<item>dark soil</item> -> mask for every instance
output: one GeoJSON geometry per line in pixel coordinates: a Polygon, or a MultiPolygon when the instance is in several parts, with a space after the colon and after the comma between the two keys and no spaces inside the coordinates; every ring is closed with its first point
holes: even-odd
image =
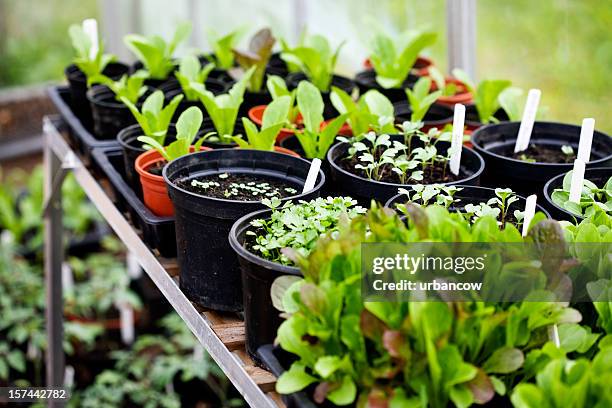
{"type": "MultiPolygon", "coordinates": [[[[423,172],[423,179],[419,181],[408,179],[405,184],[426,184],[447,183],[456,181],[462,178],[461,174],[457,176],[451,173],[447,163],[442,164],[442,163],[437,162],[432,165],[428,166],[426,171],[423,172]]],[[[366,179],[368,178],[366,173],[364,170],[355,168],[356,165],[361,163],[356,154],[352,159],[345,158],[340,160],[338,164],[343,169],[350,173],[366,179]]],[[[379,173],[381,176],[377,181],[390,183],[401,184],[399,175],[392,171],[392,167],[389,165],[384,165],[381,169],[379,173]]],[[[410,172],[420,170],[419,167],[408,171],[410,172]]]]}
{"type": "Polygon", "coordinates": [[[147,168],[147,172],[148,172],[154,175],[161,176],[162,176],[162,172],[163,168],[167,162],[165,161],[160,161],[147,168]]]}
{"type": "Polygon", "coordinates": [[[274,178],[248,174],[233,173],[223,173],[192,179],[179,180],[177,183],[181,188],[194,193],[209,197],[242,201],[260,201],[261,199],[274,197],[283,198],[294,196],[300,193],[302,189],[301,185],[296,184],[274,178]]]}
{"type": "Polygon", "coordinates": [[[533,160],[537,163],[570,163],[574,161],[576,157],[575,153],[567,155],[561,151],[561,147],[553,147],[555,148],[539,145],[531,145],[524,151],[512,154],[512,158],[525,161],[531,161],[533,160]]]}

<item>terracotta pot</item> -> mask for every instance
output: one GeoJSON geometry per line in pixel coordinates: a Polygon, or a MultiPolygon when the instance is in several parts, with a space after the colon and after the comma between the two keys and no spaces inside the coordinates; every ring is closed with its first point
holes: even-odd
{"type": "MultiPolygon", "coordinates": [[[[435,101],[440,104],[446,105],[452,108],[454,107],[454,105],[459,103],[464,105],[473,103],[473,97],[472,93],[468,91],[466,85],[462,82],[454,78],[445,78],[446,82],[455,84],[457,87],[457,94],[450,96],[441,96],[435,101]]],[[[433,80],[431,90],[434,91],[438,89],[436,84],[433,80]]]]}
{"type": "MultiPolygon", "coordinates": [[[[418,76],[427,76],[429,73],[429,67],[433,65],[433,61],[427,57],[419,56],[416,61],[413,67],[414,73],[418,76]]],[[[369,69],[374,69],[369,58],[366,58],[364,62],[364,68],[369,69]]]]}
{"type": "MultiPolygon", "coordinates": [[[[152,166],[165,160],[157,150],[149,150],[139,155],[135,162],[135,166],[136,170],[140,176],[140,181],[142,186],[143,200],[146,206],[157,216],[174,216],[174,209],[167,190],[167,186],[162,176],[153,174],[148,171],[152,166]]],[[[200,150],[212,150],[202,146],[200,150]]]]}
{"type": "MultiPolygon", "coordinates": [[[[353,136],[352,130],[349,124],[348,123],[344,123],[338,132],[338,135],[342,136],[351,137],[353,136]]],[[[321,128],[322,129],[323,129],[333,120],[327,120],[322,123],[321,128]]]]}
{"type": "MultiPolygon", "coordinates": [[[[268,105],[259,105],[252,108],[248,111],[248,116],[253,122],[259,126],[261,126],[263,122],[263,114],[267,106],[268,105]]],[[[276,139],[276,144],[278,144],[288,137],[294,134],[294,130],[289,128],[283,128],[279,133],[276,139]]],[[[297,119],[296,121],[298,125],[302,123],[302,119],[301,114],[298,113],[297,119]]]]}

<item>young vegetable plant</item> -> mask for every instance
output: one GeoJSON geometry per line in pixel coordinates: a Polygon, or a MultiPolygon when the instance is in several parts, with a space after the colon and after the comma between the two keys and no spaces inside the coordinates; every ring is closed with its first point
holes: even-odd
{"type": "Polygon", "coordinates": [[[166,79],[175,67],[172,57],[177,46],[189,37],[192,28],[190,22],[183,22],[177,28],[170,42],[166,42],[162,37],[156,35],[149,37],[136,34],[129,34],[124,39],[125,44],[136,56],[143,64],[152,79],[156,79],[161,80],[166,79]]]}
{"type": "Polygon", "coordinates": [[[317,35],[304,36],[302,44],[294,48],[282,51],[281,58],[287,62],[287,63],[297,65],[306,76],[321,92],[329,92],[335,67],[339,53],[344,43],[342,43],[334,50],[325,36],[317,35]]]}
{"type": "Polygon", "coordinates": [[[435,42],[437,35],[432,32],[423,31],[421,32],[406,32],[401,35],[401,41],[395,43],[393,38],[380,31],[374,36],[371,47],[370,60],[376,73],[376,81],[384,88],[400,88],[408,76],[421,51],[435,42]]]}
{"type": "Polygon", "coordinates": [[[91,56],[91,50],[93,45],[89,36],[84,31],[81,25],[74,24],[69,27],[69,35],[71,39],[73,47],[77,54],[74,60],[74,64],[86,75],[88,87],[95,83],[95,78],[101,74],[109,63],[116,61],[116,56],[109,54],[104,54],[104,49],[103,42],[99,41],[97,48],[97,52],[93,58],[91,56]]]}
{"type": "Polygon", "coordinates": [[[298,86],[297,91],[297,102],[299,110],[303,118],[304,128],[301,130],[296,130],[295,134],[304,150],[306,157],[310,159],[315,158],[324,159],[327,152],[333,143],[336,136],[349,115],[348,113],[342,114],[331,121],[322,129],[323,119],[324,104],[321,93],[317,87],[311,83],[306,81],[301,81],[298,86]]]}
{"type": "Polygon", "coordinates": [[[497,123],[498,119],[493,115],[501,108],[500,96],[504,90],[510,87],[511,82],[507,80],[482,80],[477,86],[473,83],[465,72],[459,69],[454,69],[452,73],[458,79],[465,84],[467,88],[474,96],[474,101],[479,117],[481,123],[497,123]]]}
{"type": "Polygon", "coordinates": [[[569,201],[569,195],[573,170],[564,175],[562,188],[554,190],[551,196],[552,201],[557,205],[575,215],[583,217],[589,217],[594,214],[601,211],[612,216],[612,176],[608,179],[605,185],[600,188],[592,182],[588,180],[584,179],[580,199],[580,203],[576,203],[569,201]]]}
{"type": "Polygon", "coordinates": [[[431,66],[428,70],[429,75],[435,84],[437,89],[441,91],[441,96],[453,96],[460,92],[460,90],[456,83],[451,82],[447,82],[444,76],[440,70],[436,66],[431,66]]]}
{"type": "Polygon", "coordinates": [[[229,33],[224,36],[220,36],[212,30],[208,30],[208,41],[213,51],[212,59],[216,67],[227,70],[234,66],[234,54],[233,50],[236,46],[244,34],[244,29],[239,29],[229,33]]]}
{"type": "Polygon", "coordinates": [[[149,95],[145,100],[140,111],[133,103],[126,98],[122,97],[121,100],[131,111],[143,131],[144,135],[155,139],[159,144],[164,145],[170,122],[179,104],[183,98],[183,95],[178,95],[173,98],[169,104],[164,107],[164,96],[163,92],[158,90],[149,95]]]}
{"type": "MultiPolygon", "coordinates": [[[[202,84],[195,83],[191,83],[192,88],[202,102],[216,129],[216,139],[224,143],[233,143],[234,130],[239,108],[242,103],[246,85],[254,71],[256,67],[251,67],[238,82],[234,84],[227,94],[223,94],[215,96],[212,92],[206,90],[202,84]]],[[[212,141],[215,138],[208,136],[212,141]]]]}
{"type": "Polygon", "coordinates": [[[290,107],[291,99],[289,96],[282,96],[272,101],[267,107],[264,112],[261,130],[258,130],[256,125],[252,121],[245,117],[241,118],[244,126],[247,138],[247,142],[240,136],[233,136],[233,139],[240,147],[259,150],[273,151],[276,138],[286,122],[290,107]]]}
{"type": "Polygon", "coordinates": [[[290,96],[290,108],[287,119],[290,125],[295,125],[299,114],[299,110],[296,103],[296,98],[297,90],[288,90],[285,80],[281,77],[276,75],[269,75],[266,82],[266,86],[273,100],[275,100],[284,96],[290,96]]]}
{"type": "Polygon", "coordinates": [[[418,122],[422,121],[431,106],[442,94],[441,90],[430,92],[432,82],[430,78],[426,77],[421,77],[415,84],[413,89],[405,89],[411,110],[411,122],[418,122]]]}
{"type": "Polygon", "coordinates": [[[376,90],[370,90],[361,96],[356,103],[351,96],[342,89],[332,86],[330,99],[335,108],[342,114],[348,114],[347,122],[350,126],[351,130],[354,135],[361,135],[373,129],[377,133],[395,133],[394,116],[394,109],[392,103],[383,94],[376,90]]]}
{"type": "Polygon", "coordinates": [[[94,76],[91,80],[106,86],[115,94],[115,99],[118,101],[127,100],[134,104],[137,103],[141,96],[145,94],[148,88],[144,84],[145,80],[149,78],[148,72],[144,70],[139,70],[129,76],[124,74],[120,79],[116,81],[102,74],[94,76]]]}
{"type": "Polygon", "coordinates": [[[293,265],[297,255],[305,257],[313,250],[319,237],[325,234],[334,234],[338,231],[340,224],[366,212],[365,208],[356,205],[356,201],[348,197],[326,197],[306,202],[301,200],[297,205],[287,201],[281,208],[279,198],[270,200],[266,199],[261,201],[273,210],[269,219],[258,219],[251,222],[252,228],[245,233],[253,239],[252,244],[247,244],[249,250],[265,259],[285,265],[293,265]]]}
{"type": "Polygon", "coordinates": [[[205,87],[205,83],[210,73],[215,67],[214,63],[209,63],[202,67],[197,57],[193,55],[187,55],[182,58],[179,66],[179,70],[174,73],[181,87],[184,94],[188,101],[198,101],[198,94],[192,89],[191,84],[194,83],[200,84],[205,87]]]}
{"type": "MultiPolygon", "coordinates": [[[[143,142],[146,147],[156,149],[167,162],[169,162],[185,155],[189,154],[193,143],[202,125],[203,117],[201,110],[196,107],[190,107],[181,114],[176,124],[176,140],[165,147],[152,137],[146,136],[137,137],[139,141],[143,142]]],[[[192,146],[195,152],[199,151],[202,143],[206,137],[203,137],[192,146]]]]}
{"type": "Polygon", "coordinates": [[[258,31],[252,38],[249,44],[248,50],[239,50],[233,49],[234,56],[239,65],[246,71],[255,66],[255,69],[250,77],[248,86],[248,90],[252,92],[260,92],[262,89],[266,68],[272,54],[272,49],[276,41],[269,28],[265,28],[258,31]]]}

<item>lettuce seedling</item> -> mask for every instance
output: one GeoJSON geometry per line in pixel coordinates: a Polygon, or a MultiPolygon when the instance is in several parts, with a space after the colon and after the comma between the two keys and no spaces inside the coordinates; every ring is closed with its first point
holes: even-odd
{"type": "Polygon", "coordinates": [[[299,110],[303,117],[304,129],[300,130],[296,130],[295,134],[304,150],[306,157],[310,159],[315,158],[324,159],[327,152],[333,143],[338,132],[348,117],[348,113],[342,114],[331,121],[322,130],[324,105],[321,93],[317,87],[308,81],[301,81],[298,86],[297,91],[297,102],[299,110]]]}
{"type": "Polygon", "coordinates": [[[366,212],[365,208],[357,206],[357,202],[349,197],[329,197],[325,198],[318,198],[307,202],[301,201],[297,204],[287,204],[280,208],[274,205],[280,205],[279,200],[264,200],[264,203],[273,209],[269,219],[256,219],[251,222],[252,227],[245,234],[255,237],[255,242],[252,247],[248,249],[265,259],[285,265],[294,265],[293,261],[285,254],[289,253],[295,258],[289,251],[295,251],[299,256],[306,257],[314,247],[319,237],[324,234],[333,234],[338,230],[341,223],[354,218],[358,215],[366,212]]]}
{"type": "Polygon", "coordinates": [[[102,74],[93,76],[91,81],[107,86],[115,95],[115,99],[118,101],[127,100],[134,104],[139,100],[141,96],[145,94],[147,88],[144,84],[145,80],[149,78],[148,72],[144,70],[139,70],[130,76],[126,74],[116,81],[102,74]]]}
{"type": "Polygon", "coordinates": [[[178,45],[189,37],[192,28],[190,22],[183,22],[177,28],[171,41],[167,42],[161,37],[156,35],[149,37],[136,34],[129,34],[124,39],[125,44],[136,56],[143,64],[146,69],[149,73],[152,79],[156,79],[161,80],[166,79],[175,67],[172,58],[175,50],[178,45]]]}
{"type": "Polygon", "coordinates": [[[296,104],[296,98],[297,90],[288,90],[285,80],[281,77],[276,75],[269,75],[266,84],[268,90],[273,100],[277,99],[284,96],[290,96],[290,108],[288,116],[288,122],[291,124],[295,124],[299,113],[299,110],[296,104]]]}
{"type": "Polygon", "coordinates": [[[571,178],[574,171],[570,171],[564,176],[563,181],[562,188],[554,190],[551,196],[552,201],[557,205],[575,215],[583,217],[589,217],[597,212],[602,211],[612,216],[612,176],[608,179],[605,185],[600,188],[592,182],[586,179],[584,180],[579,204],[569,201],[569,195],[571,184],[571,178]]]}
{"type": "Polygon", "coordinates": [[[233,139],[240,147],[259,150],[273,151],[276,137],[287,121],[287,116],[289,112],[291,98],[288,96],[283,96],[274,100],[268,105],[263,114],[261,130],[258,130],[256,125],[252,121],[245,117],[241,118],[243,123],[248,141],[246,141],[240,136],[232,136],[233,139]]]}
{"type": "Polygon", "coordinates": [[[205,87],[205,83],[210,73],[215,67],[214,63],[209,63],[202,67],[197,57],[193,55],[186,55],[181,60],[178,71],[175,74],[184,94],[188,101],[198,101],[198,94],[191,88],[191,83],[198,83],[205,87]]]}
{"type": "Polygon", "coordinates": [[[224,70],[228,70],[234,66],[234,55],[233,50],[244,34],[244,29],[238,29],[227,34],[221,37],[213,30],[208,30],[208,40],[213,52],[212,58],[217,67],[224,70]]]}
{"type": "Polygon", "coordinates": [[[318,35],[311,35],[304,38],[303,44],[291,49],[282,52],[281,57],[286,63],[297,65],[306,76],[320,91],[325,92],[329,91],[332,80],[335,67],[339,53],[344,43],[343,41],[334,51],[329,42],[324,36],[318,35]]]}
{"type": "Polygon", "coordinates": [[[493,115],[501,108],[500,97],[501,93],[511,85],[511,81],[507,80],[483,80],[476,86],[464,71],[459,69],[453,69],[452,75],[465,84],[467,88],[474,96],[474,101],[478,114],[481,123],[497,123],[498,119],[493,115]]]}
{"type": "Polygon", "coordinates": [[[374,37],[371,48],[370,60],[376,73],[376,80],[384,89],[401,87],[415,63],[421,51],[435,42],[437,36],[436,33],[427,31],[415,32],[408,31],[401,36],[402,40],[401,43],[394,43],[393,38],[381,32],[377,33],[374,37]]]}
{"type": "Polygon", "coordinates": [[[116,56],[109,54],[104,54],[104,45],[102,41],[99,41],[98,50],[94,58],[91,57],[91,50],[93,45],[90,38],[84,31],[81,25],[74,24],[69,27],[69,35],[71,39],[73,47],[77,54],[73,61],[80,71],[84,73],[87,79],[88,87],[95,83],[94,81],[97,76],[101,75],[104,70],[109,63],[116,61],[116,56]]]}
{"type": "Polygon", "coordinates": [[[164,145],[170,122],[179,104],[183,100],[183,95],[177,95],[164,107],[164,95],[162,91],[158,90],[147,97],[142,105],[141,110],[126,98],[120,100],[129,108],[143,131],[144,135],[155,139],[160,145],[164,145]]]}
{"type": "Polygon", "coordinates": [[[371,130],[381,133],[395,133],[394,118],[394,109],[392,103],[381,93],[376,90],[370,90],[361,96],[356,103],[351,96],[342,89],[332,86],[332,91],[330,97],[333,106],[342,114],[349,114],[347,121],[351,128],[353,135],[361,135],[371,130]]]}
{"type": "Polygon", "coordinates": [[[441,96],[452,96],[456,94],[458,89],[457,84],[453,83],[448,83],[445,78],[441,71],[435,66],[431,66],[428,70],[429,76],[433,81],[436,85],[437,89],[441,91],[441,96]]]}
{"type": "MultiPolygon", "coordinates": [[[[137,139],[142,142],[149,148],[156,149],[167,162],[189,154],[192,144],[200,130],[203,119],[202,111],[196,107],[190,107],[181,114],[176,124],[176,140],[165,147],[152,137],[146,136],[141,136],[137,139]]],[[[205,138],[204,136],[193,145],[194,151],[198,152],[205,138]]]]}
{"type": "Polygon", "coordinates": [[[427,112],[433,103],[442,95],[442,91],[440,90],[430,93],[431,86],[432,82],[430,78],[426,77],[421,77],[415,84],[413,89],[406,89],[405,92],[406,92],[411,110],[411,122],[418,122],[422,121],[427,112]]]}
{"type": "Polygon", "coordinates": [[[269,28],[264,28],[257,32],[252,38],[249,44],[248,50],[239,50],[233,49],[234,56],[239,65],[245,70],[248,70],[252,67],[256,67],[249,81],[248,90],[252,92],[260,92],[263,84],[266,68],[272,54],[272,49],[276,41],[269,28]]]}
{"type": "Polygon", "coordinates": [[[255,67],[251,67],[238,82],[234,84],[227,94],[223,94],[215,96],[212,92],[206,90],[202,84],[194,83],[190,85],[203,104],[215,127],[218,140],[227,143],[232,143],[232,138],[239,108],[242,103],[246,85],[254,71],[255,67]]]}

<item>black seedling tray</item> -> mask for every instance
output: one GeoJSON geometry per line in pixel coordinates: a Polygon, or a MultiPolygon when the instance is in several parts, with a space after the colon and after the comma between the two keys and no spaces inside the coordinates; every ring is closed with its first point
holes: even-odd
{"type": "Polygon", "coordinates": [[[77,150],[88,162],[92,163],[92,150],[96,148],[115,148],[120,146],[116,139],[97,139],[91,130],[91,119],[83,118],[76,115],[73,108],[69,88],[64,86],[56,86],[48,89],[48,93],[52,101],[67,124],[69,129],[68,133],[70,140],[77,150]]]}
{"type": "Polygon", "coordinates": [[[163,257],[176,257],[176,242],[174,217],[160,217],[151,212],[128,184],[124,173],[123,154],[120,147],[95,148],[92,154],[95,164],[108,179],[114,192],[117,207],[120,211],[128,213],[133,223],[142,231],[143,239],[148,246],[158,250],[163,257]]]}

